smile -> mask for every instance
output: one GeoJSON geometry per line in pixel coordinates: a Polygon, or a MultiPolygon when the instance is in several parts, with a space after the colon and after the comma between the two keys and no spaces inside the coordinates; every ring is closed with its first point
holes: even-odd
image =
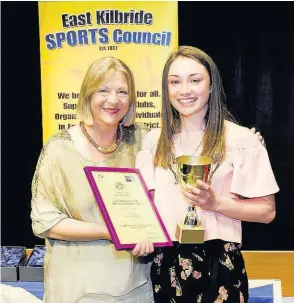
{"type": "Polygon", "coordinates": [[[103,108],[103,110],[111,114],[117,114],[118,113],[120,109],[113,109],[107,108],[103,108]]]}
{"type": "Polygon", "coordinates": [[[197,101],[197,99],[191,99],[193,98],[189,99],[178,99],[178,103],[179,102],[183,104],[191,104],[197,101]]]}

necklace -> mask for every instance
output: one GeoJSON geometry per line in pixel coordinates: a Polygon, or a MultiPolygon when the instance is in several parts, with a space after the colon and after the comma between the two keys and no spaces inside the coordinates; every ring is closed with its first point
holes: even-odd
{"type": "Polygon", "coordinates": [[[87,131],[85,126],[84,122],[81,121],[80,124],[81,129],[84,135],[95,148],[97,150],[102,153],[107,154],[114,152],[118,147],[120,144],[122,140],[122,131],[120,128],[119,133],[119,138],[110,146],[105,148],[103,147],[98,146],[94,140],[87,131]]]}
{"type": "MultiPolygon", "coordinates": [[[[193,156],[194,156],[195,152],[196,153],[200,146],[202,142],[203,137],[202,137],[196,148],[192,154],[190,155],[193,156]]],[[[180,136],[180,149],[183,155],[184,155],[184,153],[182,149],[182,133],[180,136]]],[[[201,131],[202,135],[203,135],[203,133],[205,132],[201,131]]]]}

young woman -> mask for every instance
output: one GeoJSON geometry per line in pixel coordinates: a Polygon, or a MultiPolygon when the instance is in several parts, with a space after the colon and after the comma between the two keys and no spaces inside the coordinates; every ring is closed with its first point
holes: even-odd
{"type": "Polygon", "coordinates": [[[275,203],[274,194],[279,190],[272,170],[266,149],[250,130],[234,123],[223,105],[225,97],[219,72],[213,60],[201,50],[183,45],[171,54],[164,67],[162,83],[162,129],[149,132],[144,139],[142,149],[137,156],[136,166],[140,169],[150,189],[154,189],[154,199],[160,214],[174,242],[174,246],[158,250],[152,265],[151,272],[155,302],[198,302],[224,302],[229,303],[248,302],[248,282],[243,258],[241,252],[241,221],[268,223],[275,218],[275,203]],[[199,189],[188,184],[187,191],[182,191],[179,184],[175,184],[174,174],[167,168],[166,155],[172,151],[177,157],[183,155],[201,155],[212,157],[217,153],[224,155],[221,164],[213,176],[211,185],[198,180],[199,189]],[[205,244],[179,244],[175,236],[176,223],[184,219],[188,204],[196,205],[199,218],[205,229],[205,244]]]}

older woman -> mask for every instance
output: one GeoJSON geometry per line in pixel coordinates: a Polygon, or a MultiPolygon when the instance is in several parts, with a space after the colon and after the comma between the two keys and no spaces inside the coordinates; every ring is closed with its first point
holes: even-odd
{"type": "Polygon", "coordinates": [[[83,168],[88,165],[95,166],[134,167],[136,155],[140,149],[143,131],[133,124],[135,115],[136,101],[134,79],[128,66],[118,59],[106,57],[96,61],[89,67],[82,84],[79,97],[78,108],[78,113],[81,119],[81,123],[69,129],[52,136],[45,145],[41,153],[33,180],[32,192],[31,215],[34,234],[46,239],[45,274],[45,303],[68,303],[79,302],[83,303],[102,302],[153,302],[152,290],[149,278],[149,267],[138,258],[134,257],[153,252],[153,244],[147,241],[138,244],[132,252],[124,251],[116,251],[85,175],[83,168]]]}

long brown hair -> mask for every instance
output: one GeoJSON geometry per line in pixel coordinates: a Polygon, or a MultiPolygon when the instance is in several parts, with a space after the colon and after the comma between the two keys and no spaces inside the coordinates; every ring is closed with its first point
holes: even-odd
{"type": "Polygon", "coordinates": [[[206,125],[202,143],[203,147],[201,155],[211,157],[217,152],[221,152],[224,160],[225,156],[225,128],[224,123],[225,119],[233,120],[232,116],[228,112],[225,107],[225,95],[219,71],[213,60],[204,52],[200,49],[189,46],[181,46],[171,53],[164,67],[162,79],[162,115],[161,119],[162,125],[161,133],[158,144],[154,161],[155,167],[159,166],[160,167],[167,168],[166,157],[167,154],[172,151],[172,137],[181,126],[180,115],[178,111],[171,105],[168,94],[168,87],[167,82],[169,70],[172,63],[179,57],[187,57],[195,60],[204,66],[209,74],[210,77],[211,91],[209,99],[207,112],[204,118],[206,125]]]}

